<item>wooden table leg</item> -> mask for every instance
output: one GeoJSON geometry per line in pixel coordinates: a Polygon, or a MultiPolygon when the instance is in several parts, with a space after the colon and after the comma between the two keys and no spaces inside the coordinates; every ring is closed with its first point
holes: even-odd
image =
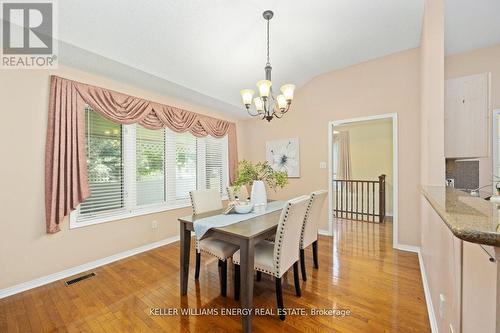
{"type": "Polygon", "coordinates": [[[242,319],[243,332],[248,333],[252,332],[252,323],[251,323],[253,312],[253,294],[254,272],[254,243],[252,239],[241,240],[240,247],[240,284],[241,288],[240,289],[241,307],[244,312],[242,319]]]}
{"type": "Polygon", "coordinates": [[[186,228],[186,224],[180,221],[180,287],[181,295],[186,295],[187,293],[188,282],[189,274],[190,247],[191,239],[191,231],[186,228]]]}

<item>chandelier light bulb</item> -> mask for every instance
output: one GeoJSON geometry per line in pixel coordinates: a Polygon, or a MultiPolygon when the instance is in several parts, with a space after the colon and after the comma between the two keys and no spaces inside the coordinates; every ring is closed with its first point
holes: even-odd
{"type": "Polygon", "coordinates": [[[264,105],[262,99],[260,97],[256,97],[255,99],[254,97],[254,102],[256,110],[260,113],[261,112],[264,110],[264,105]]]}
{"type": "Polygon", "coordinates": [[[254,90],[248,89],[244,89],[240,91],[240,92],[242,99],[244,105],[247,106],[251,105],[253,97],[255,93],[254,90]]]}
{"type": "Polygon", "coordinates": [[[271,81],[267,80],[261,80],[257,82],[257,86],[259,91],[260,96],[265,98],[269,97],[271,86],[272,85],[271,81]]]}
{"type": "Polygon", "coordinates": [[[281,91],[287,101],[291,101],[292,100],[294,95],[295,85],[291,84],[286,84],[281,87],[281,91]]]}
{"type": "Polygon", "coordinates": [[[284,95],[281,94],[277,96],[277,101],[279,109],[283,111],[285,108],[286,110],[287,102],[287,101],[284,95]]]}

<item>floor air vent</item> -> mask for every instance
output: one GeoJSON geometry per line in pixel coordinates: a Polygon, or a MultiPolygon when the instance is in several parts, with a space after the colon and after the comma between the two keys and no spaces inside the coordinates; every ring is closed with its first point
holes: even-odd
{"type": "Polygon", "coordinates": [[[72,285],[73,284],[77,283],[84,280],[95,276],[96,275],[93,271],[92,273],[87,274],[71,280],[65,281],[65,285],[68,286],[72,285]]]}

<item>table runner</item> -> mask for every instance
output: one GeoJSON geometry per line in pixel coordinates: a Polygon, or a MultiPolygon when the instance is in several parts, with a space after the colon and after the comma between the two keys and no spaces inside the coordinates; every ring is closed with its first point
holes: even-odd
{"type": "Polygon", "coordinates": [[[268,203],[264,212],[256,213],[254,212],[246,214],[228,214],[226,215],[222,214],[208,217],[198,220],[193,223],[196,239],[200,240],[208,230],[212,228],[223,227],[246,220],[263,215],[269,213],[280,210],[284,207],[285,203],[284,201],[273,201],[268,203]]]}

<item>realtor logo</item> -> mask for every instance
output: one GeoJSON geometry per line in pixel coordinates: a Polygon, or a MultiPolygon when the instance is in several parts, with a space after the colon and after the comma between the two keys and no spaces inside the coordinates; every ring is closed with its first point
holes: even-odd
{"type": "Polygon", "coordinates": [[[57,66],[57,57],[54,50],[57,43],[54,38],[54,5],[53,1],[32,2],[16,1],[1,2],[2,14],[2,49],[1,68],[13,68],[17,69],[38,68],[53,68],[57,66]]]}

